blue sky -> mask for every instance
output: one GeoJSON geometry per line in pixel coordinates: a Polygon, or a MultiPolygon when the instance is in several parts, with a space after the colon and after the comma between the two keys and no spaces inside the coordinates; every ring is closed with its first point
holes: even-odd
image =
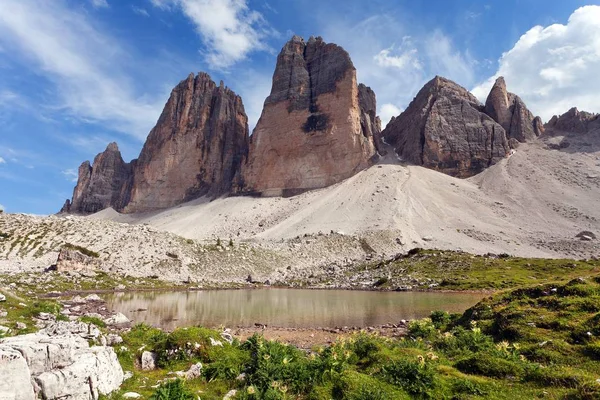
{"type": "Polygon", "coordinates": [[[338,43],[349,52],[357,68],[359,80],[372,87],[377,94],[379,113],[385,122],[405,108],[423,84],[437,74],[447,77],[472,90],[483,101],[494,79],[504,74],[510,90],[522,96],[533,111],[545,120],[574,106],[593,112],[600,111],[600,28],[600,1],[556,0],[439,0],[435,1],[331,0],[0,0],[0,207],[10,212],[45,214],[56,212],[72,193],[78,165],[103,150],[110,141],[117,141],[127,162],[138,155],[145,138],[156,121],[172,87],[191,72],[206,71],[242,96],[252,128],[260,115],[264,99],[268,95],[277,54],[282,46],[293,34],[322,36],[325,41],[338,43]]]}

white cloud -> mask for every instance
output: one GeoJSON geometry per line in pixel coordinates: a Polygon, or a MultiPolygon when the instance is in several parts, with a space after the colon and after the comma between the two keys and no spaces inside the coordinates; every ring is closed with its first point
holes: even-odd
{"type": "Polygon", "coordinates": [[[0,164],[6,164],[6,162],[4,158],[0,157],[0,164]]]}
{"type": "Polygon", "coordinates": [[[474,83],[474,69],[473,71],[474,61],[468,51],[462,52],[456,49],[452,43],[449,37],[437,29],[430,36],[426,38],[424,47],[428,57],[428,61],[430,70],[435,71],[436,76],[437,74],[456,81],[460,84],[468,87],[474,83]]]}
{"type": "Polygon", "coordinates": [[[600,111],[600,80],[597,75],[600,70],[600,6],[585,6],[575,11],[570,17],[566,25],[556,24],[545,27],[535,26],[522,36],[511,50],[503,54],[499,61],[499,67],[496,74],[476,87],[473,92],[478,98],[484,101],[497,76],[504,76],[509,90],[519,95],[535,115],[539,115],[546,121],[553,115],[563,113],[574,106],[587,111],[596,112],[600,111]]]}
{"type": "Polygon", "coordinates": [[[91,0],[91,3],[94,8],[108,8],[109,6],[107,0],[91,0]]]}
{"type": "Polygon", "coordinates": [[[387,124],[390,120],[393,117],[397,117],[403,110],[395,105],[393,104],[387,103],[380,106],[379,115],[380,118],[383,126],[387,125],[387,124]]]}
{"type": "Polygon", "coordinates": [[[133,12],[136,14],[146,17],[149,17],[149,14],[147,10],[143,8],[132,5],[131,7],[133,12]]]}
{"type": "Polygon", "coordinates": [[[3,212],[7,209],[1,204],[0,205],[0,210],[2,210],[3,212]]]}
{"type": "Polygon", "coordinates": [[[45,1],[41,0],[2,0],[3,11],[0,15],[0,44],[13,52],[13,60],[17,60],[54,84],[56,91],[55,103],[50,106],[53,111],[65,111],[72,116],[85,122],[101,122],[114,129],[131,134],[140,139],[144,138],[161,111],[164,101],[161,94],[160,98],[150,99],[146,96],[137,96],[134,90],[132,78],[122,70],[123,61],[128,59],[129,55],[116,41],[96,29],[86,15],[72,10],[64,0],[45,1]]]}
{"type": "Polygon", "coordinates": [[[355,24],[348,23],[347,19],[336,19],[329,15],[321,15],[323,30],[323,39],[340,45],[349,53],[356,68],[359,81],[371,87],[377,95],[378,113],[384,127],[392,116],[396,116],[405,108],[427,81],[438,75],[451,79],[464,86],[474,85],[473,60],[466,54],[457,50],[450,39],[440,31],[418,33],[417,29],[410,33],[410,25],[402,23],[391,14],[378,14],[366,18],[355,24]],[[397,38],[403,38],[400,44],[396,44],[397,38]],[[361,32],[360,36],[354,33],[361,32]]]}
{"type": "Polygon", "coordinates": [[[78,172],[74,169],[67,169],[60,172],[71,182],[77,182],[78,180],[78,172]]]}
{"type": "Polygon", "coordinates": [[[382,50],[373,57],[376,64],[382,67],[392,67],[400,69],[403,69],[410,66],[418,70],[423,68],[418,57],[418,50],[415,48],[410,48],[410,37],[405,37],[403,40],[403,45],[396,52],[393,45],[392,47],[382,50]]]}
{"type": "Polygon", "coordinates": [[[164,9],[171,9],[178,6],[188,18],[193,22],[200,37],[207,50],[205,54],[206,60],[212,69],[227,68],[240,61],[245,59],[250,52],[269,49],[264,40],[273,32],[268,29],[262,14],[249,8],[246,0],[150,0],[154,6],[164,9]]]}

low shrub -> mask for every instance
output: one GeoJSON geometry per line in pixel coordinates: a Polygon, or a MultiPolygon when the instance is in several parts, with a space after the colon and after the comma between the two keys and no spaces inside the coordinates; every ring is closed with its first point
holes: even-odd
{"type": "Polygon", "coordinates": [[[348,346],[352,352],[354,352],[359,359],[362,360],[371,357],[375,353],[380,350],[380,345],[377,340],[375,336],[363,333],[360,333],[355,337],[353,342],[348,346]]]}
{"type": "Polygon", "coordinates": [[[208,362],[217,361],[213,354],[220,350],[216,348],[221,346],[212,346],[210,339],[218,340],[220,336],[218,332],[209,329],[197,327],[175,329],[172,333],[156,336],[153,341],[152,349],[157,355],[157,365],[160,367],[165,367],[176,361],[188,361],[194,359],[198,359],[204,362],[208,362]]]}
{"type": "Polygon", "coordinates": [[[408,393],[412,395],[423,397],[429,397],[436,385],[435,370],[431,364],[431,362],[426,360],[422,357],[414,361],[404,359],[390,362],[382,367],[381,371],[381,375],[384,380],[392,384],[400,387],[408,393]]]}
{"type": "Polygon", "coordinates": [[[432,322],[431,319],[425,318],[426,319],[411,321],[408,326],[408,335],[413,338],[431,339],[436,336],[437,332],[436,328],[432,322]]]}
{"type": "Polygon", "coordinates": [[[442,329],[446,327],[451,321],[451,317],[449,313],[444,311],[435,311],[431,313],[430,318],[432,322],[436,329],[442,329]]]}
{"type": "Polygon", "coordinates": [[[83,254],[90,257],[94,258],[98,258],[100,257],[99,253],[96,252],[81,246],[72,244],[70,243],[66,243],[62,246],[65,248],[78,251],[83,254]]]}
{"type": "Polygon", "coordinates": [[[80,321],[88,324],[92,324],[96,326],[101,328],[105,328],[106,327],[106,323],[101,319],[97,317],[85,316],[83,316],[79,318],[80,321]]]}
{"type": "MultiPolygon", "coordinates": [[[[260,398],[266,398],[273,382],[277,382],[280,387],[290,388],[294,393],[309,390],[313,383],[320,379],[328,372],[339,371],[339,364],[335,363],[329,364],[320,362],[327,360],[327,355],[315,359],[309,366],[309,360],[295,347],[264,339],[255,334],[242,344],[241,348],[250,353],[250,359],[246,366],[246,382],[254,387],[260,398]]],[[[332,351],[332,346],[325,351],[332,351]]]]}
{"type": "Polygon", "coordinates": [[[471,329],[466,329],[460,326],[438,337],[433,344],[434,348],[444,351],[447,355],[454,355],[461,354],[465,352],[470,352],[475,353],[479,352],[492,351],[495,349],[495,345],[491,337],[485,334],[483,334],[479,328],[475,326],[471,329]]]}
{"type": "Polygon", "coordinates": [[[165,383],[158,387],[154,393],[150,396],[149,400],[196,400],[196,397],[191,390],[187,389],[183,381],[177,378],[177,380],[165,383]]]}
{"type": "Polygon", "coordinates": [[[250,358],[248,353],[235,346],[228,346],[215,349],[215,361],[212,362],[205,365],[202,371],[203,374],[209,382],[217,379],[228,380],[233,380],[243,372],[250,358]]]}

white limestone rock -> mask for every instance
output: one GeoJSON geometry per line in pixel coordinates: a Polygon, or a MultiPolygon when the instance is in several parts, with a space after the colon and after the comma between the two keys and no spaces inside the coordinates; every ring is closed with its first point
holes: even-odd
{"type": "Polygon", "coordinates": [[[13,349],[0,346],[0,380],[0,400],[34,400],[35,396],[30,377],[30,371],[27,362],[20,352],[13,349]]]}
{"type": "Polygon", "coordinates": [[[148,371],[156,369],[156,364],[157,356],[155,353],[147,351],[142,352],[141,360],[141,364],[142,370],[148,371]]]}
{"type": "Polygon", "coordinates": [[[60,322],[51,325],[47,328],[36,333],[7,338],[0,340],[0,393],[3,395],[11,390],[15,391],[16,395],[7,399],[27,400],[39,397],[48,400],[60,399],[79,400],[97,399],[100,394],[108,394],[118,389],[123,381],[124,375],[114,350],[110,347],[102,346],[90,347],[87,339],[99,336],[99,330],[94,325],[78,322],[60,322]],[[28,382],[34,397],[21,397],[30,392],[24,381],[28,382]],[[8,389],[1,387],[5,382],[17,382],[8,389]]]}

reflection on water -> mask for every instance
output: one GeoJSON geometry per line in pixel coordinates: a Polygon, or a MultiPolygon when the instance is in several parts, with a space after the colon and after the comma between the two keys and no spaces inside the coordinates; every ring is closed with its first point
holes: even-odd
{"type": "Polygon", "coordinates": [[[143,322],[166,329],[173,329],[177,327],[199,325],[210,327],[225,326],[229,327],[244,326],[251,326],[257,323],[280,327],[302,327],[369,326],[396,323],[403,319],[423,318],[435,310],[444,310],[450,312],[462,312],[477,303],[485,295],[469,293],[401,292],[380,292],[333,290],[257,289],[253,290],[226,290],[182,292],[168,292],[162,291],[117,293],[104,296],[110,308],[123,313],[136,322],[143,322]]]}

